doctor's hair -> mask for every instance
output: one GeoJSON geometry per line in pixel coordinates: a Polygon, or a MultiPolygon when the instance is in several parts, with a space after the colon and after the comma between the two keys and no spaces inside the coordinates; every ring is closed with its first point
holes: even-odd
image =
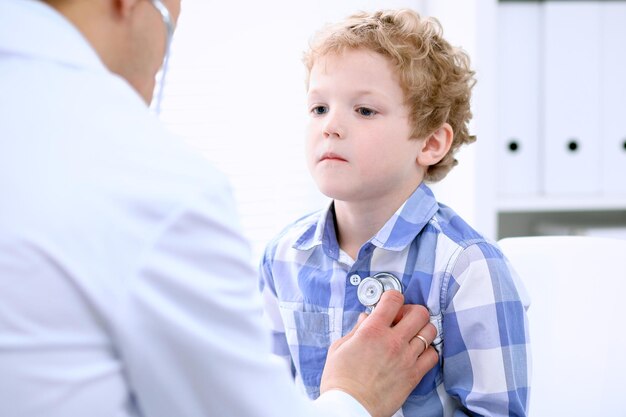
{"type": "Polygon", "coordinates": [[[303,60],[307,70],[306,83],[308,87],[311,69],[319,58],[331,54],[340,54],[347,50],[369,50],[386,56],[395,68],[405,99],[413,129],[412,137],[419,138],[427,137],[447,122],[453,128],[454,136],[450,150],[438,163],[429,167],[425,175],[425,181],[435,182],[443,179],[458,162],[454,155],[461,145],[474,142],[476,138],[469,134],[468,124],[472,116],[470,107],[471,91],[475,83],[474,72],[470,67],[469,57],[462,49],[451,46],[443,37],[441,24],[434,18],[424,18],[411,9],[383,10],[371,13],[359,12],[338,23],[327,26],[313,36],[303,60]]]}

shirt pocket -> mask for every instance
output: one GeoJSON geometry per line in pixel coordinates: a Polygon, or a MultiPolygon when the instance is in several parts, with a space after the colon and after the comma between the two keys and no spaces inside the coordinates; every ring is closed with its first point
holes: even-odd
{"type": "Polygon", "coordinates": [[[328,312],[317,306],[300,303],[290,303],[284,302],[279,304],[283,319],[288,343],[295,368],[309,395],[314,399],[319,393],[319,386],[321,375],[326,359],[328,349],[331,343],[331,320],[328,312]]]}
{"type": "Polygon", "coordinates": [[[330,344],[330,320],[328,311],[317,306],[298,302],[281,302],[279,306],[287,335],[288,344],[291,346],[299,346],[322,347],[327,349],[330,344]]]}

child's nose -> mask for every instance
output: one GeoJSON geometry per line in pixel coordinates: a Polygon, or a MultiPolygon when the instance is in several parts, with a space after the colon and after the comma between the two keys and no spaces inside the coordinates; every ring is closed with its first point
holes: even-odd
{"type": "Polygon", "coordinates": [[[330,111],[324,119],[323,133],[325,138],[332,138],[330,137],[339,138],[343,138],[345,134],[344,122],[342,122],[341,115],[336,111],[330,111]]]}

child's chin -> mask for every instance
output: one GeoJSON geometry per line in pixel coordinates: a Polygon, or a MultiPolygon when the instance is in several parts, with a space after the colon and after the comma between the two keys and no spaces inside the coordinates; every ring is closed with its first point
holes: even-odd
{"type": "Polygon", "coordinates": [[[347,190],[339,190],[335,188],[325,188],[319,187],[320,192],[327,197],[330,198],[334,200],[345,201],[349,201],[351,196],[351,192],[350,194],[347,190]]]}

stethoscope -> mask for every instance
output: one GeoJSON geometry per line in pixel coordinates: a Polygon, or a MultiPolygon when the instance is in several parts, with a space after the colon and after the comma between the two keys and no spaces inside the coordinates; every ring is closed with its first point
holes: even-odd
{"type": "Polygon", "coordinates": [[[164,24],[166,29],[166,38],[165,53],[163,63],[161,69],[157,75],[157,89],[153,99],[152,108],[158,116],[160,113],[166,74],[167,72],[169,60],[171,44],[174,32],[174,23],[168,10],[161,0],[150,0],[153,5],[161,15],[164,24]]]}
{"type": "Polygon", "coordinates": [[[372,312],[385,291],[392,290],[403,292],[400,280],[392,274],[387,272],[381,272],[369,277],[365,278],[358,284],[357,293],[359,301],[366,307],[368,312],[372,312]]]}

